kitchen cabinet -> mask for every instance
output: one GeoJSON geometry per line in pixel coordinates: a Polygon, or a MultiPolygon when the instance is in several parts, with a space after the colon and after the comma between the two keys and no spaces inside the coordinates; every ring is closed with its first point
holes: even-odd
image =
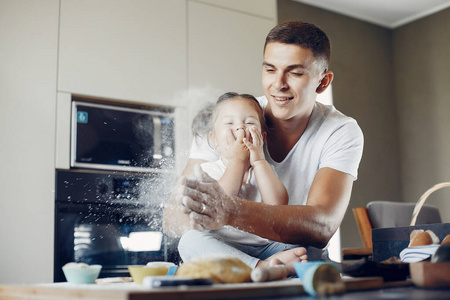
{"type": "Polygon", "coordinates": [[[262,95],[260,79],[261,73],[262,51],[266,34],[276,23],[276,0],[230,1],[226,0],[202,1],[181,0],[155,1],[139,0],[128,3],[117,0],[112,1],[106,0],[83,1],[61,0],[61,9],[59,56],[57,139],[56,167],[69,168],[68,137],[71,125],[66,121],[70,114],[70,94],[79,94],[114,99],[175,106],[176,124],[176,137],[177,173],[181,172],[187,160],[191,140],[190,125],[192,119],[206,101],[215,101],[223,91],[235,91],[262,95]]]}
{"type": "Polygon", "coordinates": [[[54,211],[54,160],[56,100],[59,0],[38,1],[30,0],[21,1],[0,1],[0,101],[1,105],[0,116],[0,155],[2,159],[0,177],[1,194],[0,199],[0,283],[15,283],[50,282],[52,278],[54,211]]]}
{"type": "MultiPolygon", "coordinates": [[[[0,85],[2,109],[0,113],[0,135],[3,142],[0,149],[3,161],[0,185],[2,192],[0,219],[2,224],[0,253],[2,269],[0,283],[36,283],[52,281],[54,213],[55,168],[69,169],[70,143],[70,103],[72,94],[174,106],[179,129],[176,133],[177,169],[182,169],[187,158],[190,142],[190,123],[198,101],[188,89],[210,85],[221,89],[260,94],[260,68],[264,38],[270,28],[276,24],[276,0],[217,0],[213,1],[169,0],[55,0],[41,1],[24,0],[20,1],[0,1],[0,52],[3,56],[0,71],[0,85]]],[[[218,94],[210,94],[207,100],[215,100],[218,94]]]]}
{"type": "MultiPolygon", "coordinates": [[[[56,168],[69,169],[69,149],[70,123],[66,121],[70,116],[70,94],[78,94],[127,101],[131,101],[149,104],[176,106],[177,123],[184,122],[185,110],[183,101],[187,85],[186,0],[138,0],[131,2],[116,0],[95,0],[83,1],[61,0],[61,11],[59,53],[57,138],[56,145],[56,168]]],[[[176,151],[177,157],[187,157],[180,151],[188,146],[189,127],[185,126],[177,126],[177,140],[176,151]]],[[[177,160],[177,169],[181,169],[186,160],[177,160]]]]}
{"type": "Polygon", "coordinates": [[[191,120],[206,102],[214,102],[222,93],[230,91],[253,94],[258,97],[263,94],[261,86],[261,75],[263,55],[263,47],[266,35],[277,24],[276,11],[276,0],[221,1],[215,0],[205,1],[188,1],[188,104],[189,119],[191,120]]]}
{"type": "Polygon", "coordinates": [[[148,103],[169,105],[174,103],[177,93],[186,89],[186,0],[136,0],[131,2],[118,0],[61,0],[58,91],[63,92],[148,103]]]}
{"type": "MultiPolygon", "coordinates": [[[[261,74],[263,55],[263,47],[267,33],[276,25],[276,10],[272,9],[272,16],[262,16],[254,13],[219,7],[217,1],[189,1],[188,12],[188,66],[189,89],[208,87],[222,91],[234,91],[242,93],[251,93],[257,96],[262,95],[261,80],[261,74]],[[204,4],[203,2],[217,4],[217,5],[204,4]]],[[[275,3],[275,1],[262,1],[261,4],[266,4],[275,3]]],[[[242,5],[249,2],[241,0],[242,5]]],[[[229,2],[219,1],[224,4],[229,2]]]]}

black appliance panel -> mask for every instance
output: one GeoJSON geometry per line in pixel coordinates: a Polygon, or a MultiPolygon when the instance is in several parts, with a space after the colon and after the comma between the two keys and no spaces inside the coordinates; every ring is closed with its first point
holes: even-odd
{"type": "Polygon", "coordinates": [[[166,200],[174,182],[174,178],[167,174],[154,174],[147,176],[132,174],[113,174],[57,170],[56,175],[55,235],[54,282],[66,281],[61,268],[66,263],[75,261],[91,264],[99,264],[103,266],[100,277],[129,276],[127,265],[144,264],[150,261],[170,261],[178,263],[177,240],[168,237],[163,234],[161,222],[163,204],[166,200]],[[140,248],[133,247],[132,241],[139,242],[140,248]]]}

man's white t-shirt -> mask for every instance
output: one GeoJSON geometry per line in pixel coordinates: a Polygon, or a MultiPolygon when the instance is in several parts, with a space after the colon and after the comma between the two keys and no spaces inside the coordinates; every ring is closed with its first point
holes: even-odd
{"type": "MultiPolygon", "coordinates": [[[[327,167],[349,174],[356,180],[363,149],[363,134],[355,119],[346,116],[331,106],[316,102],[307,127],[299,140],[284,159],[280,162],[276,162],[271,158],[265,144],[264,149],[265,156],[269,164],[273,165],[278,176],[287,189],[289,197],[289,205],[305,205],[309,191],[315,176],[319,169],[327,167]]],[[[210,147],[205,139],[195,138],[191,147],[190,158],[212,161],[218,160],[220,154],[210,147]]],[[[257,98],[263,108],[267,107],[267,100],[264,96],[257,98]]]]}

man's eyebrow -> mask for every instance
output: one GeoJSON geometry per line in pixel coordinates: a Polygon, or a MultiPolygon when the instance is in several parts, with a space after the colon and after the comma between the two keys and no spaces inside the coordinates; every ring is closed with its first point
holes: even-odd
{"type": "Polygon", "coordinates": [[[264,61],[262,64],[263,66],[274,67],[275,67],[275,66],[271,64],[264,61]]]}
{"type": "MultiPolygon", "coordinates": [[[[298,69],[306,69],[306,67],[302,64],[293,64],[295,65],[290,65],[285,68],[289,70],[300,68],[298,69]]],[[[271,67],[273,68],[277,68],[274,65],[267,62],[263,62],[263,66],[271,67]]]]}

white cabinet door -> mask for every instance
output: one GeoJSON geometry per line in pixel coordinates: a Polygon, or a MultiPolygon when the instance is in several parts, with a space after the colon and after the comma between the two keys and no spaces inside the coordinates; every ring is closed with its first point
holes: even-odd
{"type": "Polygon", "coordinates": [[[1,194],[0,199],[0,283],[19,285],[52,282],[53,274],[54,184],[55,105],[56,101],[58,24],[59,0],[38,1],[30,0],[20,1],[0,1],[0,151],[1,162],[0,185],[1,194]]]}
{"type": "MultiPolygon", "coordinates": [[[[188,42],[189,64],[188,73],[190,90],[199,88],[210,87],[214,90],[225,91],[233,91],[241,93],[250,93],[256,96],[262,95],[261,80],[261,75],[263,55],[263,47],[266,35],[276,25],[275,12],[273,18],[263,17],[252,14],[189,0],[188,15],[189,38],[188,42]]],[[[213,95],[212,102],[219,95],[213,95]]]]}
{"type": "MultiPolygon", "coordinates": [[[[184,119],[186,124],[184,138],[177,141],[184,146],[188,150],[192,138],[189,130],[194,117],[206,102],[215,102],[220,94],[227,91],[233,91],[241,93],[250,93],[258,96],[262,95],[261,76],[263,53],[263,47],[267,33],[276,25],[276,0],[257,1],[253,0],[238,1],[220,0],[197,0],[188,2],[188,91],[185,101],[184,119]]],[[[188,159],[181,155],[177,157],[188,159]]]]}
{"type": "Polygon", "coordinates": [[[61,0],[61,13],[59,55],[59,75],[58,90],[64,92],[158,104],[174,105],[174,94],[187,88],[186,68],[186,0],[135,0],[131,1],[115,0],[61,0]]]}

